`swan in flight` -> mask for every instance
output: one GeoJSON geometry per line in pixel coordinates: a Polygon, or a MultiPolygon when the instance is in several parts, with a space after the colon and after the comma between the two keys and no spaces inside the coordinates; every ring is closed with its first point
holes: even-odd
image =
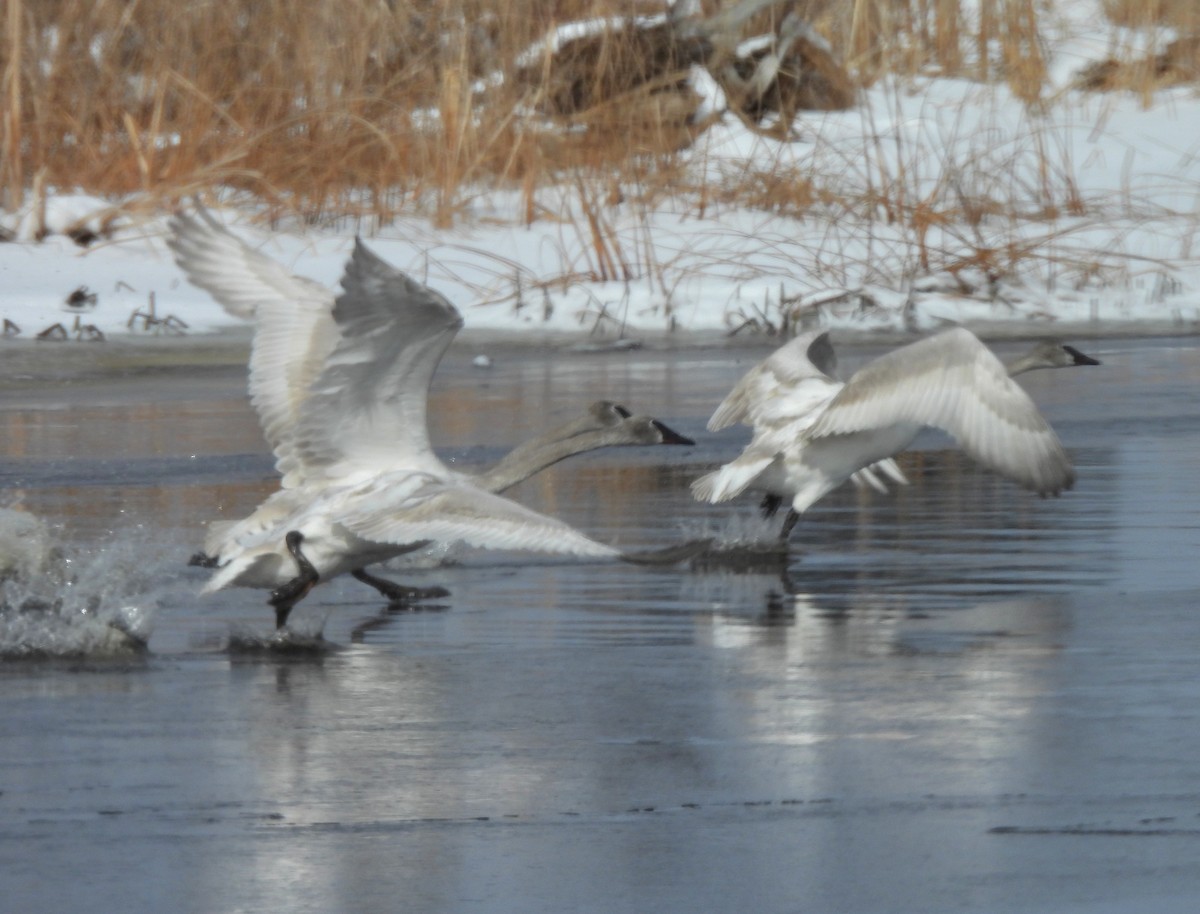
{"type": "MultiPolygon", "coordinates": [[[[171,246],[192,280],[215,295],[231,312],[253,317],[257,323],[250,363],[250,392],[282,477],[282,488],[248,519],[224,530],[218,551],[220,565],[203,590],[208,593],[232,585],[271,588],[277,626],[283,627],[293,606],[319,582],[348,571],[392,599],[446,595],[440,588],[419,592],[367,574],[364,567],[436,542],[461,542],[472,547],[525,550],[651,563],[676,561],[697,551],[694,545],[634,556],[593,540],[568,525],[495,494],[438,460],[429,444],[426,417],[428,387],[437,364],[463,322],[448,300],[392,268],[357,242],[342,281],[343,291],[331,308],[326,288],[287,273],[279,264],[252,251],[210,219],[176,215],[171,246]]],[[[484,484],[502,488],[514,483],[535,456],[545,466],[566,455],[561,444],[546,441],[484,484]]],[[[652,419],[644,425],[658,436],[673,437],[683,439],[652,419]]]]}
{"type": "Polygon", "coordinates": [[[693,497],[712,503],[724,502],[749,489],[764,491],[763,512],[770,517],[786,498],[791,504],[779,538],[786,541],[802,512],[864,467],[893,477],[889,458],[910,446],[923,427],[947,431],[976,461],[1039,495],[1056,495],[1072,486],[1076,474],[1062,445],[1029,396],[1010,378],[1027,370],[1100,364],[1071,346],[1046,340],[1006,367],[973,333],[957,327],[892,351],[860,368],[845,384],[835,379],[836,359],[827,331],[799,335],[749,371],[717,408],[707,426],[711,432],[741,421],[755,429],[752,440],[735,460],[692,482],[693,497]]]}

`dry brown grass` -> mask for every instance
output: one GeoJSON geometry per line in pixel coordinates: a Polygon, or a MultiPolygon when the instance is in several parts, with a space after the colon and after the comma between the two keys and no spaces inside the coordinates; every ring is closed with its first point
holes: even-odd
{"type": "Polygon", "coordinates": [[[1118,25],[1129,27],[1162,26],[1173,27],[1185,33],[1194,33],[1200,29],[1200,6],[1193,0],[1103,0],[1103,9],[1108,19],[1118,25]]]}
{"type": "MultiPolygon", "coordinates": [[[[51,188],[76,188],[154,209],[214,188],[244,193],[263,203],[269,216],[289,214],[312,221],[347,216],[383,222],[402,211],[420,210],[449,225],[477,190],[495,185],[521,189],[527,222],[539,218],[538,188],[583,174],[651,196],[679,189],[675,155],[703,130],[686,90],[661,91],[686,59],[661,80],[637,78],[619,92],[602,93],[585,79],[560,121],[572,129],[550,129],[529,111],[560,109],[550,65],[518,68],[519,56],[556,25],[572,19],[656,10],[621,0],[312,0],[303,4],[282,0],[7,0],[0,24],[0,204],[9,209],[51,188]],[[484,78],[502,74],[481,91],[484,78]]],[[[1037,100],[1045,80],[1036,0],[868,0],[797,0],[791,5],[816,27],[862,85],[885,73],[937,72],[1007,80],[1022,99],[1037,100]]],[[[785,180],[755,174],[741,188],[697,189],[700,201],[733,198],[798,211],[829,196],[816,178],[783,194],[785,180]]],[[[620,257],[604,248],[604,195],[582,192],[601,275],[622,275],[620,257]]],[[[617,32],[599,53],[609,76],[632,73],[646,50],[617,32]]],[[[1193,14],[1192,0],[1151,4],[1157,24],[1193,14]]],[[[1139,16],[1143,0],[1108,0],[1113,20],[1139,16]]],[[[758,15],[746,34],[773,29],[786,7],[758,15]]],[[[924,211],[891,195],[895,218],[924,211]]],[[[716,12],[717,0],[704,0],[705,12],[716,12]]]]}
{"type": "Polygon", "coordinates": [[[1138,50],[1119,48],[1109,57],[1083,68],[1078,75],[1077,86],[1098,91],[1125,91],[1141,95],[1145,104],[1150,104],[1156,91],[1170,86],[1200,82],[1200,4],[1188,0],[1104,0],[1104,12],[1111,22],[1130,31],[1125,37],[1127,44],[1136,45],[1138,50]]]}

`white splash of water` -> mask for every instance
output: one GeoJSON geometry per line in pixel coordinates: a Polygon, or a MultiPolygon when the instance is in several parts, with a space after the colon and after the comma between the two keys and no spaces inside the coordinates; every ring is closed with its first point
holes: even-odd
{"type": "Polygon", "coordinates": [[[38,521],[38,536],[21,540],[27,544],[36,541],[40,550],[36,561],[13,562],[0,582],[0,657],[7,659],[92,658],[126,657],[146,654],[158,605],[155,593],[164,585],[164,570],[176,561],[177,545],[163,543],[161,536],[139,529],[114,533],[101,543],[86,547],[59,541],[53,529],[38,521]]]}
{"type": "Polygon", "coordinates": [[[726,515],[690,519],[681,524],[684,537],[688,539],[712,539],[714,551],[722,551],[743,549],[760,550],[777,548],[781,518],[763,518],[758,512],[750,513],[734,513],[726,515]]]}
{"type": "Polygon", "coordinates": [[[268,633],[250,628],[235,627],[231,630],[226,649],[232,656],[265,656],[301,659],[321,656],[341,649],[338,645],[325,639],[323,633],[325,617],[310,625],[299,624],[273,630],[268,633]]]}

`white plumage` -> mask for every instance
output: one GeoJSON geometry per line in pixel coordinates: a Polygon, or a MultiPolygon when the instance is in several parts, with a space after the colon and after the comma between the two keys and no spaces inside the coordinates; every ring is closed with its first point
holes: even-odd
{"type": "Polygon", "coordinates": [[[786,497],[792,506],[782,534],[786,538],[800,513],[863,468],[904,480],[889,458],[908,447],[924,426],[947,431],[975,460],[1020,485],[1042,495],[1055,495],[1072,486],[1076,475],[1065,450],[1028,395],[1010,377],[1025,370],[1099,363],[1070,347],[1054,342],[1041,343],[1008,368],[968,330],[956,328],[892,351],[864,366],[843,384],[834,377],[836,364],[826,331],[798,336],[749,371],[714,412],[708,428],[715,430],[740,421],[753,427],[754,436],[738,458],[693,482],[692,491],[697,500],[724,502],[751,488],[768,493],[768,502],[786,497]]]}
{"type": "Polygon", "coordinates": [[[567,455],[609,444],[692,443],[648,417],[633,417],[611,404],[596,404],[586,420],[567,427],[568,445],[543,436],[480,481],[446,467],[430,446],[426,418],[428,388],[438,362],[463,322],[447,299],[392,268],[357,242],[337,298],[318,284],[288,274],[281,266],[246,246],[202,211],[198,217],[177,214],[170,243],[183,270],[234,314],[253,317],[256,326],[250,365],[249,390],[283,479],[281,488],[243,521],[212,526],[205,549],[220,565],[204,592],[234,585],[273,588],[278,625],[316,582],[348,571],[390,596],[444,595],[444,590],[414,591],[367,575],[362,567],[409,552],[433,541],[484,548],[526,550],[590,557],[638,559],[591,539],[566,524],[487,491],[502,489],[567,455]]]}

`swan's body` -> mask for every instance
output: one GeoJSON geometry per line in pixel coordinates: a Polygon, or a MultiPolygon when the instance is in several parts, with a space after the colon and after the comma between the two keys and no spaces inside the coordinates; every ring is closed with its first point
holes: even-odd
{"type": "MultiPolygon", "coordinates": [[[[283,626],[293,605],[318,582],[348,571],[393,598],[446,594],[439,588],[422,594],[366,574],[364,567],[411,551],[433,541],[485,548],[527,550],[601,558],[630,558],[615,548],[592,540],[563,522],[531,510],[487,490],[503,488],[573,452],[561,442],[541,440],[480,482],[445,466],[429,445],[426,417],[428,388],[437,364],[463,321],[447,299],[396,271],[357,242],[342,281],[343,293],[335,299],[321,286],[288,274],[280,265],[252,250],[202,212],[200,218],[176,215],[171,246],[192,281],[209,291],[232,313],[256,319],[248,387],[282,476],[282,487],[248,519],[214,530],[206,546],[220,566],[204,589],[206,593],[232,585],[272,588],[278,626],[283,626]]],[[[579,426],[569,437],[596,433],[590,426],[579,426]]],[[[650,428],[686,441],[650,419],[650,428]]]]}
{"type": "Polygon", "coordinates": [[[782,534],[786,538],[799,514],[863,468],[890,470],[878,463],[909,447],[922,428],[935,427],[952,435],[973,458],[1003,476],[1041,495],[1057,494],[1073,485],[1075,472],[1058,439],[1026,393],[1010,377],[1027,370],[1099,363],[1066,345],[1044,342],[1008,368],[968,330],[956,328],[895,350],[864,366],[845,383],[835,380],[832,349],[825,331],[800,335],[749,371],[718,407],[708,425],[711,431],[741,420],[754,427],[754,437],[738,458],[692,483],[695,498],[713,503],[726,501],[751,488],[768,493],[764,505],[770,512],[785,498],[792,508],[782,534]]]}
{"type": "MultiPolygon", "coordinates": [[[[462,475],[489,493],[499,494],[549,466],[571,456],[606,447],[652,445],[690,445],[695,443],[675,432],[657,420],[646,416],[633,416],[623,407],[608,401],[597,401],[591,405],[583,417],[555,427],[542,435],[517,447],[491,468],[478,474],[462,475]]],[[[289,517],[302,509],[313,498],[308,486],[282,488],[263,501],[250,516],[241,520],[211,523],[205,542],[205,564],[220,565],[220,558],[238,549],[241,542],[275,529],[289,517]]],[[[287,557],[284,568],[293,563],[284,551],[279,558],[287,557]]]]}

